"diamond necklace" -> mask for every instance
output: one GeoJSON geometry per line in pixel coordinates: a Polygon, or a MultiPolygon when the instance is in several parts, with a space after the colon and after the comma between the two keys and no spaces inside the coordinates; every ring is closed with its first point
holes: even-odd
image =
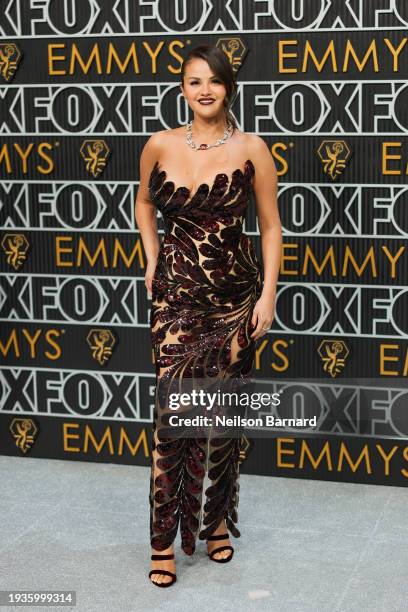
{"type": "Polygon", "coordinates": [[[233,132],[233,125],[228,120],[222,138],[218,139],[215,143],[211,144],[201,143],[203,144],[198,145],[193,141],[192,134],[192,129],[193,119],[187,125],[187,130],[186,141],[191,147],[197,151],[199,150],[203,150],[218,146],[226,142],[231,136],[233,132]]]}

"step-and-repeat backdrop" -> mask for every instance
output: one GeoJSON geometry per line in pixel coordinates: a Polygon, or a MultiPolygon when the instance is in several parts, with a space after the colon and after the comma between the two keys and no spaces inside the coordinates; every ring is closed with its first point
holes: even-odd
{"type": "MultiPolygon", "coordinates": [[[[134,215],[141,149],[151,133],[185,124],[192,116],[179,90],[181,64],[191,48],[206,41],[219,46],[231,62],[240,86],[233,110],[242,130],[259,134],[271,150],[279,175],[279,205],[284,235],[275,320],[271,332],[258,341],[253,377],[277,379],[293,396],[293,415],[307,414],[312,405],[318,417],[315,428],[276,428],[270,437],[242,437],[241,472],[405,486],[408,481],[408,431],[406,382],[408,373],[407,211],[408,141],[408,3],[404,0],[283,0],[238,2],[99,0],[12,0],[3,3],[0,15],[0,265],[0,358],[0,454],[148,465],[155,383],[149,324],[150,303],[144,284],[146,259],[134,215]]],[[[244,228],[260,254],[259,232],[253,199],[244,228]]]]}

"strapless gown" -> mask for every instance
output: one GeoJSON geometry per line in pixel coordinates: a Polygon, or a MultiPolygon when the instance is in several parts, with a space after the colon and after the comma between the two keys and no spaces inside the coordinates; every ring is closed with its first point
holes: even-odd
{"type": "MultiPolygon", "coordinates": [[[[254,306],[261,293],[261,269],[251,240],[243,231],[243,222],[249,200],[255,168],[249,158],[243,170],[237,168],[230,177],[224,173],[217,173],[212,185],[202,183],[192,195],[187,187],[176,187],[156,161],[148,181],[150,198],[162,215],[164,228],[152,285],[152,305],[150,321],[150,332],[156,371],[156,392],[159,380],[198,376],[203,377],[248,377],[251,373],[255,355],[255,341],[249,336],[253,331],[251,320],[254,306]]],[[[214,532],[223,518],[230,533],[236,538],[241,535],[236,525],[238,521],[239,461],[241,438],[219,439],[185,438],[177,439],[163,438],[157,435],[157,424],[161,409],[156,397],[153,422],[150,489],[150,545],[159,552],[173,544],[180,524],[181,548],[188,555],[194,554],[197,537],[203,541],[214,532]],[[206,502],[202,511],[202,493],[205,474],[212,485],[206,489],[206,502]]]]}

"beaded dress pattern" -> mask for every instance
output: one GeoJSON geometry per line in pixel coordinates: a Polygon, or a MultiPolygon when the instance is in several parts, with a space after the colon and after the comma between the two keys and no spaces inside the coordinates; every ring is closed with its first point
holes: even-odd
{"type": "MultiPolygon", "coordinates": [[[[151,200],[163,217],[164,229],[152,285],[152,302],[150,329],[156,372],[156,387],[159,380],[187,377],[217,377],[221,379],[248,377],[251,373],[255,355],[255,340],[249,336],[254,331],[251,322],[253,309],[261,293],[261,269],[251,240],[242,230],[255,170],[253,163],[248,158],[243,171],[239,168],[233,171],[230,178],[224,173],[216,174],[212,186],[202,183],[193,195],[187,187],[176,187],[156,161],[149,178],[149,193],[151,200]]],[[[180,524],[181,548],[188,555],[194,554],[197,538],[204,540],[215,531],[222,519],[234,538],[241,535],[236,525],[238,521],[240,438],[206,440],[190,437],[176,439],[164,438],[156,431],[160,408],[157,399],[154,408],[150,488],[150,539],[152,548],[161,551],[173,544],[180,524]],[[202,511],[203,482],[206,472],[211,484],[206,490],[206,502],[202,511]]]]}

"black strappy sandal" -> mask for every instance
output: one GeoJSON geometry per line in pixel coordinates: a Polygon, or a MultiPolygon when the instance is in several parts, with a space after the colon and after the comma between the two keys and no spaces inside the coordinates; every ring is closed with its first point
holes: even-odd
{"type": "MultiPolygon", "coordinates": [[[[175,583],[177,579],[176,574],[167,570],[152,569],[149,573],[149,580],[152,575],[157,574],[165,575],[167,576],[171,576],[173,580],[169,581],[160,583],[150,580],[153,584],[159,587],[168,587],[175,583]]],[[[167,560],[174,559],[174,554],[161,555],[155,554],[151,554],[151,560],[156,561],[163,560],[167,560]]]]}
{"type": "MultiPolygon", "coordinates": [[[[209,553],[207,553],[211,560],[220,563],[224,563],[228,562],[232,559],[234,552],[234,548],[228,545],[224,545],[216,548],[209,553]],[[217,559],[213,557],[215,554],[224,550],[230,550],[231,554],[228,557],[224,558],[217,559]]],[[[208,536],[207,541],[213,541],[224,540],[229,538],[229,533],[224,533],[224,534],[208,536]]]]}

